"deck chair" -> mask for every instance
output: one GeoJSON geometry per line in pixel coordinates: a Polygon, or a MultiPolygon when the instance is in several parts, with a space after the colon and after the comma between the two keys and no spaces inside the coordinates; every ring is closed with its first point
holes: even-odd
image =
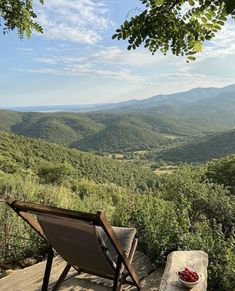
{"type": "Polygon", "coordinates": [[[136,232],[134,228],[120,228],[111,226],[105,215],[100,210],[95,214],[73,211],[60,208],[25,202],[15,200],[11,198],[6,198],[5,202],[44,239],[50,244],[42,287],[42,291],[48,290],[48,287],[54,254],[54,250],[68,263],[52,289],[54,291],[59,290],[71,267],[75,268],[80,273],[82,272],[113,280],[113,290],[118,291],[122,290],[124,284],[134,286],[140,291],[140,283],[131,263],[137,246],[137,239],[134,238],[136,232]]]}

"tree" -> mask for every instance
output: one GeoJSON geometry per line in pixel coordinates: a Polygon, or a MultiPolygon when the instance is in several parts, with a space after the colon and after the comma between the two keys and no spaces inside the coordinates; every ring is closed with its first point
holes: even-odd
{"type": "MultiPolygon", "coordinates": [[[[11,30],[17,29],[20,38],[23,38],[25,34],[27,38],[30,38],[32,30],[43,33],[42,27],[34,20],[38,17],[37,16],[33,9],[33,0],[0,0],[0,26],[2,30],[3,34],[11,30]]],[[[37,0],[42,4],[44,3],[44,0],[37,0]]]]}
{"type": "Polygon", "coordinates": [[[142,44],[153,54],[159,50],[165,54],[170,50],[175,55],[186,55],[189,60],[195,60],[194,55],[202,50],[202,45],[206,40],[210,40],[215,37],[216,32],[222,27],[227,20],[229,15],[235,16],[235,1],[227,0],[141,0],[142,4],[145,5],[145,9],[137,15],[126,21],[118,28],[112,38],[128,40],[128,50],[135,49],[142,44]]]}
{"type": "MultiPolygon", "coordinates": [[[[125,20],[123,24],[118,28],[112,39],[119,39],[128,40],[128,50],[135,49],[142,44],[153,54],[159,50],[165,54],[169,51],[176,55],[186,55],[189,60],[195,60],[195,54],[201,51],[203,43],[207,40],[211,40],[221,28],[227,20],[229,16],[235,17],[235,0],[140,0],[145,7],[140,13],[128,20],[125,20]]],[[[17,28],[20,38],[23,38],[25,34],[29,38],[33,29],[39,32],[43,32],[42,27],[34,20],[37,16],[33,9],[33,0],[1,0],[0,5],[0,16],[3,22],[0,24],[4,33],[17,28]]],[[[42,5],[45,0],[38,0],[42,5]]]]}

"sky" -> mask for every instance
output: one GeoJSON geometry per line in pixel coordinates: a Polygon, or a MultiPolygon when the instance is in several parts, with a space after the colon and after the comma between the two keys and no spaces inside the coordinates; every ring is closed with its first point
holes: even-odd
{"type": "Polygon", "coordinates": [[[5,35],[1,35],[0,60],[0,107],[26,106],[105,103],[116,102],[132,99],[141,99],[160,94],[175,93],[197,87],[220,87],[235,83],[235,21],[230,19],[214,40],[207,43],[195,62],[186,63],[186,57],[177,57],[169,53],[166,57],[159,53],[152,56],[150,52],[142,47],[134,51],[127,51],[127,41],[112,40],[112,35],[122,22],[144,6],[137,0],[47,0],[43,6],[36,3],[36,9],[38,16],[38,21],[44,28],[44,34],[34,33],[30,39],[19,40],[16,32],[11,32],[5,35]]]}

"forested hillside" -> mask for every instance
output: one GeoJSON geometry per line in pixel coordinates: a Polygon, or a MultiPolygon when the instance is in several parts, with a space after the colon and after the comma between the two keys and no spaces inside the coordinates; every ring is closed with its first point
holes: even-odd
{"type": "Polygon", "coordinates": [[[172,138],[165,136],[166,133],[178,137],[192,136],[207,132],[208,130],[197,124],[193,124],[185,122],[179,119],[172,118],[172,119],[161,116],[134,114],[86,113],[88,114],[79,113],[22,113],[11,111],[0,110],[0,120],[4,120],[1,124],[1,130],[11,132],[29,137],[40,138],[50,142],[64,145],[70,147],[80,148],[84,150],[88,150],[102,152],[128,151],[167,147],[173,144],[172,138]]]}
{"type": "MultiPolygon", "coordinates": [[[[164,266],[166,257],[171,251],[178,250],[201,249],[209,254],[209,272],[208,291],[234,291],[235,281],[234,271],[235,265],[234,233],[235,221],[234,179],[235,173],[235,156],[225,158],[211,162],[207,165],[194,167],[187,165],[180,166],[170,174],[156,178],[148,169],[86,153],[37,140],[7,133],[0,133],[0,198],[9,195],[17,199],[29,201],[89,212],[95,212],[99,209],[105,211],[113,225],[124,226],[136,226],[139,243],[139,248],[149,256],[157,266],[164,266]]],[[[15,262],[23,258],[32,257],[38,261],[45,256],[47,247],[29,227],[16,217],[15,213],[1,202],[0,207],[0,242],[4,242],[0,249],[0,264],[4,265],[11,260],[15,262]]]]}
{"type": "Polygon", "coordinates": [[[42,180],[50,182],[62,182],[68,178],[75,181],[83,178],[100,183],[113,183],[120,186],[128,187],[133,190],[140,191],[148,189],[155,189],[157,186],[157,178],[150,170],[127,163],[123,163],[88,153],[84,153],[74,149],[68,149],[62,146],[50,144],[43,141],[24,137],[6,133],[0,133],[0,170],[9,173],[23,173],[29,171],[39,176],[42,180]]]}
{"type": "MultiPolygon", "coordinates": [[[[141,100],[132,100],[116,104],[87,106],[83,107],[90,110],[91,112],[82,113],[68,112],[44,113],[32,112],[19,112],[4,110],[0,110],[0,130],[35,138],[41,138],[49,142],[65,145],[71,148],[73,147],[88,151],[92,151],[102,153],[126,152],[155,150],[160,151],[185,144],[191,138],[199,138],[206,135],[233,129],[235,125],[235,85],[231,85],[223,88],[196,88],[186,92],[182,92],[168,95],[160,95],[141,100]]],[[[212,157],[222,156],[213,154],[206,157],[191,159],[201,161],[209,159],[212,157]]],[[[182,156],[182,161],[189,159],[182,156]]],[[[223,149],[218,149],[223,155],[223,149]]],[[[231,152],[225,150],[224,154],[231,152]]],[[[72,106],[64,108],[68,108],[72,110],[72,106]]],[[[188,145],[190,151],[191,145],[188,145]]],[[[219,142],[218,147],[222,144],[219,142]]]]}
{"type": "Polygon", "coordinates": [[[162,159],[166,161],[177,162],[204,162],[212,159],[221,157],[235,153],[235,130],[230,130],[232,131],[224,132],[219,134],[211,135],[198,139],[192,143],[186,144],[172,149],[166,150],[157,155],[156,159],[162,159]]]}

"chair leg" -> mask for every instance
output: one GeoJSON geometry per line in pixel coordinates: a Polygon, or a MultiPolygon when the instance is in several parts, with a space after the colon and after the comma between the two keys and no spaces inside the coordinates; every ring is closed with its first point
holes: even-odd
{"type": "Polygon", "coordinates": [[[56,291],[59,290],[59,289],[63,282],[71,267],[71,265],[67,264],[60,276],[54,287],[53,287],[52,291],[56,291]]]}
{"type": "Polygon", "coordinates": [[[120,257],[118,257],[116,269],[115,274],[115,278],[113,286],[113,291],[121,291],[122,289],[122,282],[120,282],[121,277],[121,273],[122,261],[120,257]]]}
{"type": "Polygon", "coordinates": [[[51,245],[49,248],[49,249],[47,261],[44,275],[43,283],[41,291],[47,291],[48,289],[48,287],[50,275],[52,265],[54,254],[52,247],[51,245]]]}

